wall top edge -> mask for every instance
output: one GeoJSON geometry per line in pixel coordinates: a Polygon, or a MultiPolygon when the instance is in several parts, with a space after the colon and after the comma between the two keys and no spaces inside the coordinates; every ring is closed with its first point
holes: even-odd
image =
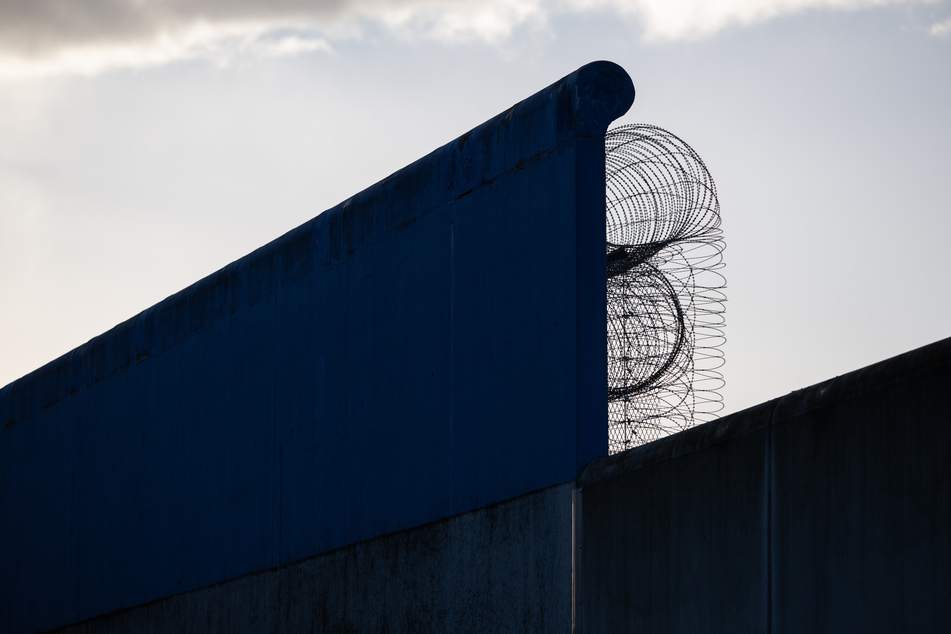
{"type": "Polygon", "coordinates": [[[950,337],[791,393],[718,419],[629,450],[595,460],[586,466],[577,479],[577,487],[581,488],[629,474],[646,467],[691,454],[746,435],[802,416],[819,409],[839,406],[853,399],[873,394],[892,384],[917,380],[924,375],[946,374],[951,380],[951,337],[950,337]]]}
{"type": "MultiPolygon", "coordinates": [[[[82,389],[87,384],[142,359],[143,351],[131,349],[141,347],[143,334],[154,332],[159,320],[176,321],[169,316],[183,311],[192,315],[214,287],[222,296],[225,287],[247,283],[249,270],[265,268],[277,275],[297,277],[353,251],[356,246],[395,229],[441,205],[448,204],[504,174],[522,168],[524,163],[577,139],[605,134],[608,125],[631,107],[635,92],[632,80],[620,66],[606,60],[589,63],[431,153],[310,220],[24,376],[0,388],[0,430],[16,425],[17,420],[82,389]],[[287,273],[283,260],[300,262],[303,252],[304,264],[287,273]],[[98,375],[90,377],[85,367],[99,366],[98,375]],[[89,359],[104,354],[111,356],[108,361],[89,359]]],[[[272,280],[273,287],[296,280],[272,280]]]]}

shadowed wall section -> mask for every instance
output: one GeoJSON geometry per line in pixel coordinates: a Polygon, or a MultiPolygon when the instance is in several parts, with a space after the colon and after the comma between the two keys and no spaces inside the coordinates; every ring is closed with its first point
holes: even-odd
{"type": "Polygon", "coordinates": [[[62,634],[205,634],[209,632],[396,632],[421,633],[466,632],[571,632],[570,496],[574,483],[567,483],[428,524],[350,545],[334,551],[105,615],[56,631],[62,634]]]}
{"type": "Polygon", "coordinates": [[[635,93],[630,78],[616,64],[592,63],[356,196],[0,391],[0,610],[4,632],[52,628],[278,566],[389,533],[425,524],[573,480],[585,464],[606,453],[604,136],[608,124],[629,109],[635,93]]]}
{"type": "Polygon", "coordinates": [[[582,606],[584,632],[776,632],[951,632],[951,338],[936,343],[624,453],[594,461],[577,480],[582,499],[584,571],[582,606]]]}
{"type": "Polygon", "coordinates": [[[577,479],[437,521],[99,617],[62,630],[69,634],[260,631],[265,632],[355,631],[626,632],[948,632],[951,628],[951,421],[951,343],[948,339],[627,452],[593,460],[577,479]]]}

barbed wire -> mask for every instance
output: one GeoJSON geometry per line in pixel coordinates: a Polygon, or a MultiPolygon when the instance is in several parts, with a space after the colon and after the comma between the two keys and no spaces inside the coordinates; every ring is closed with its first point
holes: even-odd
{"type": "Polygon", "coordinates": [[[605,137],[606,163],[608,429],[609,453],[616,453],[711,419],[722,409],[722,384],[724,308],[723,243],[715,184],[702,160],[686,143],[670,132],[654,126],[639,124],[610,129],[605,137]]]}

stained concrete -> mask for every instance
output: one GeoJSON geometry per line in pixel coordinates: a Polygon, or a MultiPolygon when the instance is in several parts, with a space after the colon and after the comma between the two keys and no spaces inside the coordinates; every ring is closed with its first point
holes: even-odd
{"type": "Polygon", "coordinates": [[[573,481],[427,525],[364,542],[273,569],[110,614],[55,631],[66,634],[256,632],[569,632],[571,628],[571,493],[573,481]]]}

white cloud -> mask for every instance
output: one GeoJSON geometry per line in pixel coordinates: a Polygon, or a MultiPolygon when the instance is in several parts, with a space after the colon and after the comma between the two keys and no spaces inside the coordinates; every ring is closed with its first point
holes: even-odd
{"type": "Polygon", "coordinates": [[[325,39],[311,36],[290,35],[272,39],[256,39],[247,48],[252,52],[263,57],[273,58],[294,56],[315,51],[332,52],[332,47],[325,39]]]}
{"type": "Polygon", "coordinates": [[[526,24],[543,25],[547,23],[547,14],[540,0],[485,0],[481,2],[438,2],[419,1],[386,8],[374,14],[366,14],[364,18],[378,20],[388,28],[410,38],[419,36],[448,44],[482,41],[491,44],[498,43],[510,37],[515,29],[526,24]]]}
{"type": "Polygon", "coordinates": [[[941,22],[937,23],[931,26],[929,30],[930,35],[938,37],[945,37],[951,34],[951,17],[941,22]]]}
{"type": "MultiPolygon", "coordinates": [[[[476,41],[496,45],[511,37],[517,28],[544,28],[552,17],[596,11],[611,13],[635,23],[646,40],[667,41],[706,38],[726,28],[751,25],[809,10],[858,10],[877,6],[925,3],[937,0],[440,0],[272,0],[266,3],[255,0],[84,0],[80,3],[61,0],[3,0],[0,4],[0,78],[55,73],[90,75],[115,69],[149,67],[185,59],[203,58],[226,64],[235,54],[248,54],[265,57],[297,55],[317,51],[331,52],[330,40],[341,34],[359,33],[363,25],[376,24],[398,37],[432,39],[448,45],[476,41]]],[[[951,28],[947,20],[930,28],[933,35],[944,35],[951,28]]]]}
{"type": "Polygon", "coordinates": [[[608,10],[623,16],[633,18],[640,23],[644,37],[651,41],[693,40],[711,36],[727,28],[749,26],[766,22],[773,19],[809,11],[854,11],[885,6],[924,4],[936,2],[941,0],[632,0],[568,0],[571,5],[578,9],[591,9],[608,10]]]}

